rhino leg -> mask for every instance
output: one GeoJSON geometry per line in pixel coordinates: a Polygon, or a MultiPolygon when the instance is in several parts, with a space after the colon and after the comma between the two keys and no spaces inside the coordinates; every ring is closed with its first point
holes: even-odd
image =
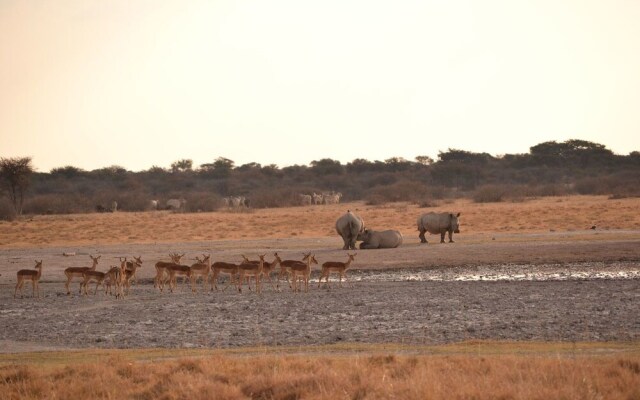
{"type": "Polygon", "coordinates": [[[356,250],[356,244],[357,234],[352,234],[350,238],[349,239],[349,244],[348,249],[356,250]]]}
{"type": "Polygon", "coordinates": [[[444,232],[441,232],[441,242],[439,243],[445,243],[445,239],[446,231],[442,231],[444,232]]]}
{"type": "Polygon", "coordinates": [[[343,250],[347,250],[350,248],[351,242],[350,238],[349,238],[346,234],[342,236],[344,244],[343,249],[343,250]]]}
{"type": "Polygon", "coordinates": [[[450,243],[454,243],[454,242],[452,238],[452,233],[454,232],[450,231],[448,232],[449,242],[450,243]]]}
{"type": "Polygon", "coordinates": [[[425,232],[427,231],[420,230],[419,239],[420,237],[421,243],[428,243],[425,237],[425,232]]]}
{"type": "Polygon", "coordinates": [[[360,249],[377,249],[379,248],[379,244],[370,242],[362,242],[360,245],[360,249]]]}

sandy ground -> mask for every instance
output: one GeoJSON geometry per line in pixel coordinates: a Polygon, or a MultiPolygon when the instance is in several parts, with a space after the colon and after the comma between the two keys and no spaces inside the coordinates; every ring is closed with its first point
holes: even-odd
{"type": "MultiPolygon", "coordinates": [[[[358,203],[337,206],[197,214],[141,213],[34,217],[31,221],[0,223],[0,352],[95,347],[218,347],[366,342],[442,343],[471,339],[547,340],[640,340],[640,201],[636,199],[608,200],[602,197],[575,197],[537,200],[521,203],[481,205],[461,201],[441,207],[464,214],[462,233],[455,236],[456,244],[439,244],[436,236],[429,236],[430,244],[420,245],[414,225],[419,213],[433,210],[402,204],[376,208],[358,203]],[[242,253],[252,258],[277,251],[284,258],[300,258],[303,251],[312,251],[320,262],[347,259],[332,225],[345,207],[360,213],[369,227],[398,228],[406,235],[402,248],[381,250],[358,250],[350,277],[354,287],[317,287],[317,265],[310,293],[292,293],[286,285],[278,292],[266,284],[263,293],[226,291],[191,293],[185,285],[176,293],[160,293],[152,287],[153,264],[171,252],[184,253],[187,264],[199,254],[211,253],[214,261],[239,262],[242,253]],[[97,270],[105,270],[120,256],[142,256],[144,263],[138,274],[140,281],[124,301],[108,296],[66,296],[62,271],[69,266],[90,266],[89,254],[102,254],[97,270]],[[42,299],[13,298],[16,270],[33,267],[35,259],[43,259],[42,299]],[[69,258],[62,253],[76,253],[69,258]]],[[[72,283],[75,293],[79,282],[72,283]]]]}

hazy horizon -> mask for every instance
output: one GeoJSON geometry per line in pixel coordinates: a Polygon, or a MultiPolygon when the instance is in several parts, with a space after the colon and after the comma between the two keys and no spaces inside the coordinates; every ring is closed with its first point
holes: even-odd
{"type": "MultiPolygon", "coordinates": [[[[47,173],[56,168],[69,167],[75,167],[85,171],[89,171],[112,167],[121,167],[132,172],[140,172],[148,170],[152,168],[159,167],[167,170],[171,170],[171,164],[176,161],[187,160],[192,160],[192,170],[198,170],[202,164],[211,163],[215,161],[216,157],[204,162],[197,162],[191,158],[187,157],[184,158],[172,160],[166,164],[155,164],[139,169],[135,169],[129,168],[125,165],[113,163],[88,169],[81,166],[68,163],[69,164],[60,165],[44,170],[38,167],[36,160],[32,160],[32,164],[37,172],[47,173]]],[[[346,165],[356,159],[349,160],[339,160],[329,156],[316,159],[296,164],[277,165],[279,169],[296,165],[310,166],[313,161],[318,161],[322,159],[331,159],[335,161],[339,161],[342,165],[346,165]]],[[[257,163],[264,167],[269,165],[256,160],[240,163],[228,157],[220,156],[229,159],[234,162],[234,167],[239,167],[244,164],[253,163],[257,163]]],[[[358,159],[364,159],[371,162],[383,162],[396,156],[392,156],[384,159],[372,159],[364,157],[359,157],[358,159]]],[[[523,154],[521,153],[506,153],[496,154],[486,151],[479,153],[487,153],[494,157],[500,157],[506,154],[523,154]]],[[[415,158],[398,157],[411,162],[416,162],[415,158]]],[[[639,150],[631,150],[625,154],[613,153],[619,155],[629,155],[631,152],[639,150]]],[[[469,150],[463,149],[454,149],[450,148],[441,151],[456,150],[469,150]]],[[[433,161],[438,161],[437,155],[432,157],[433,161]]],[[[612,150],[603,143],[598,143],[604,145],[608,150],[612,150]]],[[[529,154],[529,149],[522,153],[529,154]]],[[[575,139],[582,140],[579,138],[572,138],[567,140],[575,139]]],[[[29,155],[22,155],[23,157],[29,155]]]]}
{"type": "Polygon", "coordinates": [[[0,3],[0,157],[30,156],[40,172],[69,165],[88,170],[117,165],[136,172],[190,158],[195,168],[223,156],[240,165],[252,162],[283,167],[329,158],[345,164],[359,158],[375,161],[398,157],[413,161],[417,155],[437,158],[438,152],[451,148],[494,155],[527,153],[530,147],[545,141],[579,139],[600,143],[621,156],[640,148],[640,2],[617,0],[609,2],[574,0],[546,1],[366,1],[309,3],[290,0],[187,1],[157,0],[94,2],[71,0],[29,2],[6,0],[0,3]]]}

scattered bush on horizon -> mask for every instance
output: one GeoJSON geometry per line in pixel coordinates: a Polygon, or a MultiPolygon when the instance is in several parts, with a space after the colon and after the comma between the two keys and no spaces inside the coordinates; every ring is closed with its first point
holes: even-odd
{"type": "MultiPolygon", "coordinates": [[[[87,171],[71,166],[55,168],[49,173],[32,173],[29,189],[25,194],[24,212],[32,214],[94,212],[98,204],[108,208],[113,201],[118,201],[120,211],[148,211],[151,199],[159,200],[161,208],[169,198],[187,198],[186,212],[220,210],[222,197],[243,195],[251,199],[251,208],[287,207],[299,205],[298,194],[327,191],[342,192],[342,201],[364,200],[369,205],[403,201],[419,204],[429,204],[436,200],[465,197],[477,202],[522,201],[530,197],[567,195],[575,193],[623,197],[640,195],[640,157],[636,151],[624,156],[614,154],[602,145],[580,140],[561,142],[550,141],[531,147],[529,154],[494,156],[454,149],[439,153],[438,160],[426,162],[421,158],[415,162],[395,157],[382,161],[355,160],[345,165],[330,159],[314,160],[309,166],[297,165],[282,168],[251,163],[235,167],[233,160],[219,158],[196,169],[185,159],[172,164],[173,168],[153,167],[147,171],[135,172],[116,166],[87,171]]],[[[12,218],[6,211],[0,218],[12,218]]],[[[0,197],[8,198],[6,190],[0,197]]]]}

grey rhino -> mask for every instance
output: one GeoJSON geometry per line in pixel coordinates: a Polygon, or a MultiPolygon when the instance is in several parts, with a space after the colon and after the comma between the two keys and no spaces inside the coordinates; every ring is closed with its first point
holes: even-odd
{"type": "Polygon", "coordinates": [[[344,244],[343,249],[345,250],[352,249],[356,249],[355,245],[358,234],[364,230],[364,222],[360,217],[348,210],[345,214],[338,218],[336,222],[336,232],[343,238],[344,244]]]}
{"type": "Polygon", "coordinates": [[[447,212],[439,213],[430,212],[422,215],[418,218],[417,223],[418,230],[420,231],[419,238],[421,239],[421,243],[427,243],[425,236],[425,232],[428,232],[432,234],[441,234],[441,243],[445,243],[445,234],[448,233],[450,243],[454,242],[452,238],[452,233],[460,233],[459,226],[459,220],[460,212],[456,215],[447,212]]]}
{"type": "Polygon", "coordinates": [[[366,230],[358,235],[357,240],[363,241],[360,245],[360,249],[397,248],[403,243],[403,235],[397,230],[390,230],[378,231],[366,229],[366,230]]]}

